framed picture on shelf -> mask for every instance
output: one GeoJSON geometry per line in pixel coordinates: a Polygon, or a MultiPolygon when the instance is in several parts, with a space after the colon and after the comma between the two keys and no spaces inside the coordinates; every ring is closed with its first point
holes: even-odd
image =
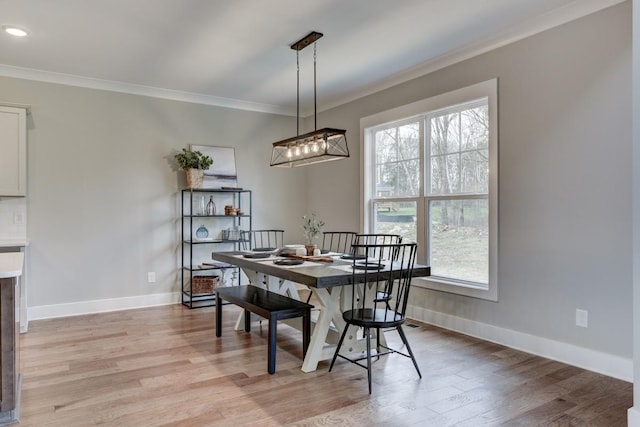
{"type": "Polygon", "coordinates": [[[209,189],[219,189],[225,187],[238,188],[235,155],[235,149],[232,147],[223,147],[196,145],[190,145],[191,151],[199,151],[209,156],[213,159],[213,163],[208,169],[204,171],[203,183],[202,188],[209,189]]]}

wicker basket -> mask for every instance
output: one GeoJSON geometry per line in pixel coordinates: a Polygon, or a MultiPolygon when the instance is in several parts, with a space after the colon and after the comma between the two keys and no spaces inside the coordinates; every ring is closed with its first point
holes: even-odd
{"type": "Polygon", "coordinates": [[[216,287],[219,280],[218,276],[193,276],[191,286],[192,294],[211,294],[216,287]]]}
{"type": "Polygon", "coordinates": [[[187,187],[191,189],[197,189],[202,188],[204,171],[201,169],[194,169],[190,168],[185,171],[186,175],[187,187]]]}

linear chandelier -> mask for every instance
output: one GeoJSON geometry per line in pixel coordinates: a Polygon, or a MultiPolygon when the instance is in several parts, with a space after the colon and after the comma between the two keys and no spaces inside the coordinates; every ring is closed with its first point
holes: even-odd
{"type": "Polygon", "coordinates": [[[349,154],[346,137],[346,130],[330,128],[317,129],[316,77],[316,41],[324,35],[314,31],[290,46],[296,51],[297,71],[297,136],[289,138],[273,143],[271,162],[272,167],[294,167],[348,158],[349,154]],[[300,80],[299,51],[311,44],[312,42],[314,46],[314,131],[300,135],[299,92],[300,80]]]}

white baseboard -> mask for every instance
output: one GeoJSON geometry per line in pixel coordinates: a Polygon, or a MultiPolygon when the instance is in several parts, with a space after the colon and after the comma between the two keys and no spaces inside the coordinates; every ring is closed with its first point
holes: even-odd
{"type": "Polygon", "coordinates": [[[408,306],[407,317],[423,322],[512,348],[565,363],[633,383],[633,360],[573,345],[483,323],[414,306],[408,306]]]}
{"type": "Polygon", "coordinates": [[[29,307],[27,310],[27,316],[29,321],[43,319],[63,317],[122,310],[164,305],[175,304],[180,302],[180,292],[171,292],[173,293],[152,294],[129,297],[99,300],[85,301],[70,303],[29,307]]]}

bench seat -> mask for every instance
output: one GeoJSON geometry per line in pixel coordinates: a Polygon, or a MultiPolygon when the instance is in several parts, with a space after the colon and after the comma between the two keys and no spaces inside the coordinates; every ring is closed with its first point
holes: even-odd
{"type": "Polygon", "coordinates": [[[244,309],[245,331],[250,332],[250,313],[254,313],[268,320],[269,324],[268,335],[268,371],[271,375],[275,372],[276,358],[277,324],[278,320],[301,317],[303,325],[302,331],[303,335],[303,358],[309,347],[311,323],[310,313],[313,306],[277,293],[251,285],[235,286],[216,288],[216,336],[221,338],[222,330],[222,300],[227,301],[244,309]]]}

